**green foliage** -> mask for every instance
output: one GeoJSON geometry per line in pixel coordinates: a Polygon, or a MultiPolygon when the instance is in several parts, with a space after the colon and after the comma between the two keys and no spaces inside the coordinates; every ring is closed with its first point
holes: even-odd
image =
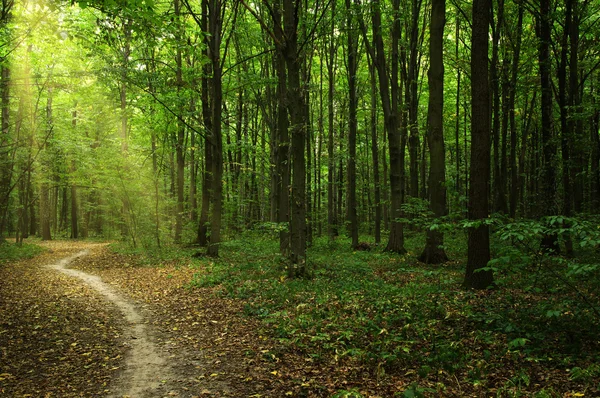
{"type": "Polygon", "coordinates": [[[435,390],[434,389],[421,387],[416,383],[412,383],[411,386],[402,393],[402,397],[405,398],[422,398],[426,396],[425,393],[430,392],[435,392],[435,390]]]}
{"type": "MultiPolygon", "coordinates": [[[[374,250],[370,252],[351,251],[348,239],[316,239],[308,253],[308,261],[315,271],[312,280],[287,280],[284,261],[279,254],[275,231],[262,227],[244,234],[237,240],[223,243],[222,257],[207,264],[202,262],[191,286],[212,287],[218,294],[245,300],[245,314],[263,320],[264,331],[289,349],[303,353],[314,360],[359,363],[370,368],[378,378],[401,369],[414,369],[412,374],[422,380],[429,380],[439,374],[461,375],[475,385],[483,383],[502,368],[503,360],[542,362],[552,366],[563,366],[580,362],[589,367],[590,357],[580,350],[583,345],[594,344],[598,323],[587,305],[579,300],[577,294],[561,283],[540,285],[540,271],[529,263],[531,257],[517,247],[510,247],[512,259],[520,263],[509,269],[502,263],[492,264],[502,276],[501,288],[485,292],[474,292],[457,289],[462,277],[462,265],[450,263],[442,266],[417,265],[411,257],[423,244],[423,233],[407,233],[406,246],[409,254],[402,257],[374,250]]],[[[523,391],[531,391],[532,383],[526,370],[516,369],[502,388],[503,396],[521,396],[523,391]]],[[[460,257],[465,255],[464,233],[460,232],[447,234],[447,246],[460,257]]],[[[591,367],[586,378],[573,366],[572,377],[580,377],[580,383],[593,384],[598,378],[591,367]]],[[[489,225],[495,229],[495,250],[508,245],[499,239],[499,225],[493,218],[489,225]]],[[[431,392],[415,384],[403,393],[419,395],[431,392]]],[[[355,390],[340,390],[336,394],[356,394],[355,390]]],[[[580,279],[579,289],[588,286],[580,279]]],[[[563,274],[569,268],[563,264],[563,274]]]]}
{"type": "Polygon", "coordinates": [[[364,396],[357,390],[359,389],[353,389],[349,390],[342,390],[338,391],[330,397],[335,398],[363,398],[364,396]]]}
{"type": "Polygon", "coordinates": [[[43,252],[44,250],[41,246],[33,244],[25,244],[19,245],[7,242],[0,242],[0,266],[6,265],[7,263],[21,259],[28,258],[32,258],[37,255],[43,252]]]}

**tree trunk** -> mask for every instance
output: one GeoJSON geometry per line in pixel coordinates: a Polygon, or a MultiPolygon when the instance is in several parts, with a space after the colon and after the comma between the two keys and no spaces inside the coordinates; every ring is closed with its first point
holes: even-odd
{"type": "Polygon", "coordinates": [[[347,41],[347,62],[349,101],[349,123],[348,146],[348,161],[347,170],[348,190],[347,199],[349,228],[352,249],[356,249],[359,243],[357,211],[356,186],[356,153],[357,117],[357,96],[356,81],[357,77],[358,63],[356,51],[358,42],[353,30],[353,21],[350,0],[345,0],[347,15],[346,21],[347,41]]]}
{"type": "Polygon", "coordinates": [[[381,241],[381,224],[382,214],[381,193],[379,167],[378,131],[377,130],[377,92],[375,70],[372,61],[369,63],[371,92],[371,112],[370,119],[371,141],[371,147],[373,163],[374,204],[375,208],[374,233],[375,244],[379,244],[381,241]]]}
{"type": "Polygon", "coordinates": [[[504,12],[504,0],[499,0],[496,25],[492,23],[493,32],[492,34],[493,38],[492,59],[490,69],[490,78],[492,90],[492,110],[493,114],[492,129],[492,135],[494,152],[493,161],[493,211],[502,213],[506,213],[506,201],[502,176],[500,146],[500,129],[501,125],[500,114],[500,79],[498,71],[499,57],[499,43],[501,35],[501,30],[503,26],[504,12]]]}
{"type": "Polygon", "coordinates": [[[212,203],[212,210],[210,226],[210,243],[208,247],[207,254],[214,257],[218,257],[221,239],[222,201],[223,151],[221,122],[222,104],[222,68],[220,55],[222,22],[221,17],[221,0],[208,0],[208,31],[210,36],[209,41],[208,53],[212,69],[211,87],[212,101],[211,115],[212,129],[211,139],[212,147],[212,191],[211,195],[212,203]]]}
{"type": "MultiPolygon", "coordinates": [[[[428,77],[429,83],[428,130],[427,139],[430,155],[429,194],[430,207],[436,218],[444,217],[447,213],[446,194],[444,133],[443,132],[444,79],[443,46],[443,34],[445,22],[445,0],[432,0],[432,10],[430,30],[430,61],[428,77]]],[[[426,245],[418,260],[431,264],[445,263],[448,259],[443,246],[443,233],[436,229],[428,229],[426,239],[426,245]]]]}
{"type": "MultiPolygon", "coordinates": [[[[0,238],[0,242],[4,241],[4,235],[7,219],[11,180],[11,171],[13,167],[8,150],[0,149],[0,238]]],[[[1,119],[0,144],[0,148],[8,148],[9,144],[9,138],[10,92],[10,88],[9,84],[10,76],[10,71],[8,66],[2,65],[0,73],[0,91],[1,111],[0,115],[1,119]]]]}
{"type": "Polygon", "coordinates": [[[517,85],[522,37],[523,18],[524,8],[520,2],[519,6],[517,27],[515,29],[516,39],[516,43],[513,50],[513,54],[510,84],[509,104],[510,142],[510,187],[509,204],[510,202],[509,211],[510,217],[513,218],[516,216],[519,193],[519,169],[517,166],[517,139],[518,137],[515,116],[515,107],[516,89],[517,85]]]}
{"type": "MultiPolygon", "coordinates": [[[[290,179],[290,167],[289,160],[290,156],[289,152],[290,148],[289,136],[288,101],[288,90],[286,64],[285,57],[279,48],[275,55],[275,66],[277,77],[277,134],[276,149],[277,197],[279,233],[280,252],[282,256],[288,257],[290,253],[290,205],[289,201],[290,179]]],[[[277,41],[282,42],[285,40],[284,33],[281,28],[282,20],[281,8],[279,2],[276,2],[273,8],[273,13],[272,17],[275,28],[274,34],[277,41]]]]}
{"type": "MultiPolygon", "coordinates": [[[[540,0],[539,29],[539,63],[541,87],[541,125],[542,163],[541,168],[542,172],[542,176],[541,180],[543,185],[542,202],[543,215],[547,216],[559,214],[556,205],[556,145],[553,139],[554,135],[553,128],[552,83],[550,50],[551,38],[551,13],[550,0],[540,0]]],[[[558,243],[558,238],[556,234],[549,234],[543,237],[541,244],[542,248],[548,252],[557,253],[561,252],[558,243]]]]}
{"type": "Polygon", "coordinates": [[[489,204],[488,187],[490,179],[490,99],[488,73],[488,37],[489,21],[492,5],[490,0],[474,0],[473,9],[471,68],[472,113],[471,120],[471,168],[469,190],[469,208],[468,217],[470,221],[476,224],[468,229],[468,255],[466,272],[463,284],[466,288],[485,289],[493,283],[493,273],[488,270],[483,270],[490,259],[490,250],[489,227],[485,223],[489,213],[489,204]]]}
{"type": "MultiPolygon", "coordinates": [[[[212,133],[213,129],[211,111],[212,106],[211,102],[212,98],[210,94],[210,76],[212,72],[211,62],[205,62],[203,68],[203,73],[201,79],[202,120],[203,122],[205,135],[204,144],[204,167],[202,171],[202,190],[201,211],[198,223],[198,227],[196,243],[203,247],[207,247],[209,239],[208,233],[209,213],[211,200],[212,186],[212,167],[213,161],[212,156],[213,152],[212,141],[212,133]]],[[[208,0],[203,0],[201,22],[203,31],[208,31],[208,0]]],[[[204,35],[204,43],[203,56],[208,57],[208,51],[210,36],[204,35]]]]}
{"type": "Polygon", "coordinates": [[[183,83],[182,68],[182,39],[181,35],[182,29],[180,20],[181,8],[179,0],[174,0],[174,8],[176,23],[176,31],[175,35],[176,49],[176,53],[175,58],[176,62],[175,77],[175,84],[177,92],[178,104],[176,147],[176,163],[177,169],[176,186],[177,198],[175,219],[176,219],[174,239],[175,243],[180,243],[183,229],[184,213],[184,172],[185,170],[184,157],[185,124],[182,120],[184,116],[184,110],[182,94],[183,83]]]}
{"type": "Polygon", "coordinates": [[[308,275],[308,270],[306,262],[306,204],[305,200],[306,188],[305,141],[305,136],[308,123],[304,100],[304,96],[301,91],[300,68],[303,62],[303,58],[300,54],[298,46],[298,21],[301,5],[299,0],[283,0],[283,27],[285,38],[285,46],[281,50],[285,60],[287,69],[288,97],[288,112],[290,116],[291,140],[291,151],[292,177],[290,227],[290,255],[291,265],[288,269],[288,277],[304,277],[308,275]]]}
{"type": "Polygon", "coordinates": [[[336,47],[334,38],[335,26],[335,6],[336,2],[334,1],[331,6],[331,29],[329,33],[331,38],[328,50],[329,55],[326,59],[328,76],[328,141],[327,145],[328,157],[328,234],[331,241],[338,235],[337,219],[336,192],[335,180],[336,178],[336,167],[334,155],[334,106],[335,68],[334,68],[336,53],[336,47]]]}
{"type": "Polygon", "coordinates": [[[409,147],[410,195],[415,198],[419,198],[419,154],[420,144],[418,120],[418,87],[419,61],[419,19],[421,16],[422,0],[412,0],[411,5],[411,20],[409,44],[410,46],[407,88],[409,94],[407,98],[409,119],[408,124],[410,133],[408,141],[409,147]]]}
{"type": "MultiPolygon", "coordinates": [[[[384,117],[384,123],[388,138],[390,163],[391,217],[390,234],[386,250],[401,254],[405,253],[403,225],[400,221],[402,214],[401,206],[403,198],[402,186],[401,182],[403,165],[401,161],[401,143],[398,119],[398,109],[393,108],[390,93],[390,85],[381,28],[381,11],[379,1],[374,1],[372,5],[373,47],[369,46],[364,23],[360,19],[364,41],[368,48],[369,54],[377,70],[379,79],[379,88],[384,117]]],[[[392,76],[392,92],[398,93],[397,80],[397,72],[396,76],[392,76]]],[[[394,28],[393,41],[398,42],[400,33],[399,29],[394,28]]],[[[396,16],[399,8],[399,2],[394,0],[393,6],[396,16]]]]}
{"type": "MultiPolygon", "coordinates": [[[[75,183],[71,181],[71,231],[71,239],[78,239],[79,235],[78,226],[78,208],[77,191],[77,187],[75,183]]],[[[72,122],[73,130],[76,130],[77,122],[77,110],[75,109],[72,114],[72,122]]],[[[72,160],[70,173],[72,177],[76,170],[75,162],[72,160]]]]}

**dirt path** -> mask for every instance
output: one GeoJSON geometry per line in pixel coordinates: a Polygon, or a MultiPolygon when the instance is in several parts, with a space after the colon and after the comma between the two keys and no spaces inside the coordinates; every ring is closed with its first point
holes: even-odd
{"type": "Polygon", "coordinates": [[[130,350],[125,363],[124,369],[114,393],[113,397],[151,397],[164,395],[167,383],[172,377],[170,365],[155,343],[155,339],[140,309],[130,300],[121,295],[112,287],[106,283],[98,276],[66,267],[78,258],[89,255],[89,250],[86,249],[48,266],[72,277],[80,279],[117,307],[129,325],[125,334],[130,340],[130,350]]]}
{"type": "Polygon", "coordinates": [[[290,394],[282,376],[279,352],[261,332],[259,321],[241,316],[244,304],[231,298],[217,297],[216,288],[189,288],[189,282],[200,268],[183,263],[163,263],[153,266],[142,265],[135,256],[114,253],[103,243],[72,241],[53,241],[37,243],[48,250],[34,258],[17,261],[0,267],[0,396],[21,397],[31,396],[136,398],[279,397],[290,394]]]}

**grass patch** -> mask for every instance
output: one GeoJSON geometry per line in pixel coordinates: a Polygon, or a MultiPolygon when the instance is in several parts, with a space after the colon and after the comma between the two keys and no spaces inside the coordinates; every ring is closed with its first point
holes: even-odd
{"type": "Polygon", "coordinates": [[[8,263],[14,261],[22,259],[31,258],[43,252],[45,249],[40,246],[33,244],[26,243],[19,245],[15,243],[7,242],[2,242],[0,245],[0,266],[3,266],[8,263]]]}

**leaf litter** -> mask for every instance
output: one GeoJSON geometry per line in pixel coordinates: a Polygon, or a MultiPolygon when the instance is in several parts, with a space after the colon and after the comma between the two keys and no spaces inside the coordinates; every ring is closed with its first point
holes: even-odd
{"type": "MultiPolygon", "coordinates": [[[[328,397],[342,390],[355,395],[336,395],[341,396],[388,397],[411,388],[413,381],[419,380],[420,386],[435,389],[437,380],[445,385],[443,396],[484,396],[497,394],[496,388],[483,389],[461,381],[464,375],[440,373],[433,378],[422,379],[411,369],[381,372],[352,359],[328,355],[316,357],[303,349],[278,342],[268,328],[255,317],[243,316],[245,301],[216,294],[220,287],[188,288],[198,269],[176,262],[153,266],[143,266],[136,257],[111,252],[105,245],[76,242],[53,242],[44,244],[50,250],[37,258],[12,263],[0,270],[0,343],[2,359],[0,366],[0,396],[126,396],[126,361],[131,352],[132,336],[128,335],[128,324],[117,307],[108,303],[95,291],[79,280],[42,267],[86,249],[90,254],[73,260],[69,267],[99,276],[139,311],[151,341],[164,359],[166,371],[160,381],[161,387],[134,397],[285,397],[328,397]]],[[[530,384],[547,385],[550,380],[568,385],[565,374],[531,363],[531,373],[539,377],[530,384]]],[[[479,341],[465,335],[463,343],[477,347],[479,341]]],[[[497,369],[499,379],[505,379],[504,369],[497,369]]]]}

